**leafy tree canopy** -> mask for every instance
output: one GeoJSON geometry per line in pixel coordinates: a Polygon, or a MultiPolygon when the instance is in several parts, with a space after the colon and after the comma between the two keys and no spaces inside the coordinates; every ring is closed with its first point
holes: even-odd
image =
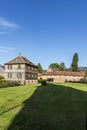
{"type": "Polygon", "coordinates": [[[61,64],[55,63],[51,63],[49,67],[50,69],[51,67],[54,71],[58,70],[62,71],[65,70],[65,63],[63,62],[59,63],[61,64]]]}
{"type": "Polygon", "coordinates": [[[50,68],[52,68],[54,70],[58,70],[59,66],[59,64],[57,63],[51,63],[49,67],[50,68]]]}
{"type": "Polygon", "coordinates": [[[38,68],[38,73],[42,73],[43,71],[43,69],[40,63],[39,62],[37,66],[38,68]]]}
{"type": "Polygon", "coordinates": [[[59,70],[64,71],[66,69],[65,64],[66,63],[62,62],[60,64],[59,70]]]}
{"type": "Polygon", "coordinates": [[[74,72],[78,71],[78,62],[79,60],[78,53],[75,53],[73,56],[71,67],[72,71],[76,71],[74,72]]]}

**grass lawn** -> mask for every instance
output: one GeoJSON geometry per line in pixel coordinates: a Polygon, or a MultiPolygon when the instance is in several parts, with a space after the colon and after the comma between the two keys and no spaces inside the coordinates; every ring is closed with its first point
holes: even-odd
{"type": "Polygon", "coordinates": [[[60,83],[56,84],[48,84],[47,86],[35,85],[31,85],[25,86],[0,89],[0,130],[85,130],[86,119],[87,105],[87,86],[86,84],[68,83],[60,83]]]}

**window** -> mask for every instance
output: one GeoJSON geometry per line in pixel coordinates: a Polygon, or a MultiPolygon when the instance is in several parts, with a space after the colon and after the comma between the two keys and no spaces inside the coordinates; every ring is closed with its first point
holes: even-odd
{"type": "Polygon", "coordinates": [[[28,69],[30,69],[30,66],[28,66],[28,69]]]}
{"type": "Polygon", "coordinates": [[[22,77],[22,73],[17,73],[17,78],[21,78],[22,77]]]}
{"type": "Polygon", "coordinates": [[[19,63],[18,68],[19,69],[21,69],[21,65],[19,63]]]}
{"type": "Polygon", "coordinates": [[[30,77],[30,74],[28,74],[28,77],[30,77]]]}
{"type": "Polygon", "coordinates": [[[8,65],[8,69],[12,69],[12,65],[8,65]]]}
{"type": "Polygon", "coordinates": [[[8,78],[12,78],[12,73],[8,73],[8,78]]]}
{"type": "Polygon", "coordinates": [[[37,71],[37,68],[35,68],[35,71],[37,71]]]}
{"type": "Polygon", "coordinates": [[[38,75],[35,75],[35,79],[37,76],[38,75]]]}
{"type": "Polygon", "coordinates": [[[34,77],[33,73],[32,75],[32,79],[34,77]]]}

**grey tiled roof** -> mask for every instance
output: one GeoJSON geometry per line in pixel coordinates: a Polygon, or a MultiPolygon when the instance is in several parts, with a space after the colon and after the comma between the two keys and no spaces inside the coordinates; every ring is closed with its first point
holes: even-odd
{"type": "Polygon", "coordinates": [[[1,69],[0,68],[0,73],[3,73],[5,71],[1,69]]]}
{"type": "Polygon", "coordinates": [[[4,64],[6,65],[19,64],[27,64],[35,67],[38,67],[26,58],[20,55],[19,56],[4,64]]]}

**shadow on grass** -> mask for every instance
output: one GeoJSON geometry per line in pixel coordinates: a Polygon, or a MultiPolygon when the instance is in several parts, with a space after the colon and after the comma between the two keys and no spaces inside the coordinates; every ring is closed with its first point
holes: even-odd
{"type": "Polygon", "coordinates": [[[85,130],[86,123],[86,119],[87,101],[87,93],[83,91],[77,90],[67,86],[48,84],[50,85],[45,86],[41,86],[37,87],[37,88],[32,96],[24,102],[24,106],[21,111],[17,114],[12,122],[9,127],[8,130],[85,130]]]}
{"type": "Polygon", "coordinates": [[[2,115],[18,107],[22,105],[20,104],[21,105],[17,105],[12,107],[5,111],[1,113],[0,114],[1,115],[2,115]]]}

